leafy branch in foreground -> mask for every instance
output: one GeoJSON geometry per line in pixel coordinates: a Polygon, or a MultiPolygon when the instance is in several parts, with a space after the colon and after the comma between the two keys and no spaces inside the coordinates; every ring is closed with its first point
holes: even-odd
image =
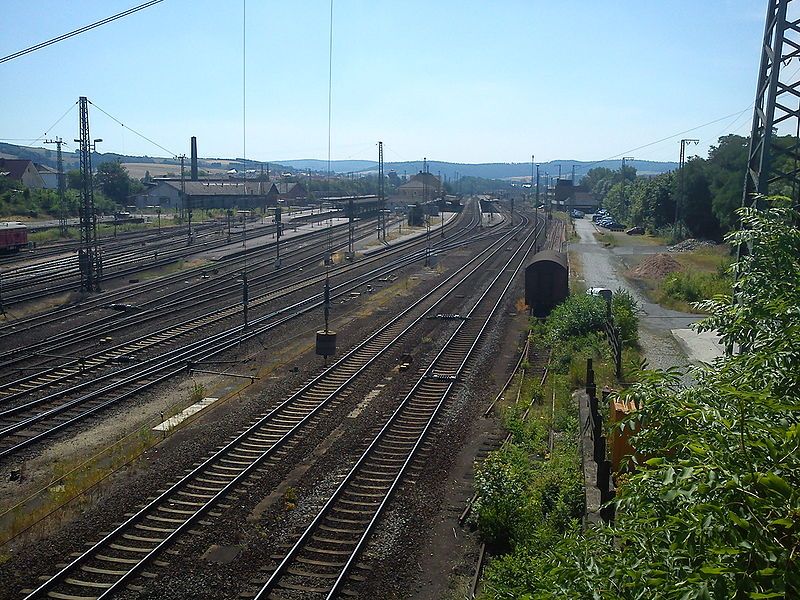
{"type": "Polygon", "coordinates": [[[717,331],[724,342],[742,348],[741,352],[693,369],[694,385],[683,388],[673,373],[643,372],[639,381],[625,393],[641,407],[636,416],[642,426],[632,443],[647,458],[619,486],[616,523],[575,534],[567,532],[557,543],[539,548],[529,544],[514,568],[526,573],[524,590],[492,591],[494,598],[620,598],[629,599],[753,598],[800,598],[800,231],[793,225],[800,220],[797,212],[783,207],[765,210],[741,209],[738,214],[746,228],[729,236],[731,244],[747,243],[752,250],[737,265],[739,277],[735,287],[736,303],[723,296],[701,303],[710,316],[697,328],[717,331]]]}

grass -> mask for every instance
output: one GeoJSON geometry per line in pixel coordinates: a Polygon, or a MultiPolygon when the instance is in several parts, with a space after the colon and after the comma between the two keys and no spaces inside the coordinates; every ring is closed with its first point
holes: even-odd
{"type": "Polygon", "coordinates": [[[602,229],[594,233],[595,237],[599,242],[608,247],[625,247],[648,246],[667,246],[668,240],[664,237],[647,234],[643,235],[628,235],[623,231],[611,231],[602,229]]]}
{"type": "Polygon", "coordinates": [[[568,254],[569,278],[569,289],[574,293],[585,293],[587,288],[583,272],[583,265],[581,259],[580,254],[571,250],[568,254]]]}
{"type": "Polygon", "coordinates": [[[731,295],[731,280],[727,272],[732,262],[728,246],[721,245],[713,247],[703,247],[691,252],[670,254],[681,266],[681,270],[659,279],[650,278],[637,280],[650,300],[668,308],[688,312],[697,312],[692,303],[722,294],[731,295]]]}
{"type": "Polygon", "coordinates": [[[616,237],[611,234],[611,232],[603,232],[597,231],[593,233],[594,236],[600,244],[607,248],[612,248],[617,246],[616,237]]]}
{"type": "Polygon", "coordinates": [[[66,236],[62,236],[58,228],[52,228],[40,231],[29,232],[28,238],[30,242],[34,242],[38,244],[74,239],[78,239],[78,228],[68,228],[66,232],[66,236]]]}

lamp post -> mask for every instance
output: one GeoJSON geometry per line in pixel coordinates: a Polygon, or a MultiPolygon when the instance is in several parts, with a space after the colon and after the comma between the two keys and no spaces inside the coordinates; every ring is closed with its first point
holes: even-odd
{"type": "Polygon", "coordinates": [[[680,204],[685,194],[684,170],[685,162],[685,147],[693,142],[696,146],[700,141],[697,139],[680,139],[680,146],[679,169],[679,192],[675,204],[675,216],[673,232],[673,236],[677,238],[678,234],[679,226],[680,204]]]}

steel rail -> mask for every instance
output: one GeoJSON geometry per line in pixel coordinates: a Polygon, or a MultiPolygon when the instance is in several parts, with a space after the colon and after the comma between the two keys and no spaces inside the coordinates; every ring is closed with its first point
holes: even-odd
{"type": "MultiPolygon", "coordinates": [[[[0,385],[0,389],[25,382],[48,375],[56,371],[96,360],[103,356],[112,356],[116,353],[128,354],[130,347],[149,337],[153,337],[182,328],[191,323],[200,322],[205,325],[218,321],[241,311],[240,303],[236,303],[167,327],[161,330],[130,340],[88,356],[77,358],[67,363],[27,376],[5,385],[0,385]],[[209,319],[211,315],[220,315],[224,311],[230,312],[219,318],[209,319]]],[[[109,329],[108,323],[100,323],[81,330],[80,335],[83,340],[95,332],[105,335],[135,325],[139,325],[151,319],[163,319],[165,308],[182,306],[188,300],[182,292],[179,299],[137,313],[129,317],[112,321],[112,325],[109,329]]],[[[42,352],[50,353],[75,344],[75,330],[49,337],[46,341],[27,346],[26,353],[21,354],[17,349],[0,354],[0,360],[6,357],[12,356],[0,364],[0,369],[7,369],[42,352]]],[[[272,290],[251,300],[250,307],[276,300],[289,294],[297,292],[321,282],[325,276],[319,275],[290,285],[283,289],[272,290]]],[[[237,283],[231,283],[227,288],[210,290],[199,295],[192,295],[190,299],[194,305],[206,298],[220,299],[226,290],[231,290],[229,294],[241,294],[241,286],[237,283]]],[[[334,276],[345,274],[351,270],[360,269],[372,263],[380,262],[387,257],[387,253],[383,252],[372,256],[362,261],[341,266],[335,269],[334,276]]],[[[288,273],[310,264],[315,264],[319,255],[315,255],[285,268],[288,273]]],[[[263,281],[269,283],[279,277],[271,273],[266,273],[250,279],[250,288],[263,281]]],[[[388,254],[395,253],[404,249],[397,247],[388,254]]],[[[4,396],[0,400],[8,400],[12,396],[4,396]]],[[[467,234],[466,228],[460,235],[467,234]]]]}
{"type": "Polygon", "coordinates": [[[239,443],[261,427],[272,417],[310,390],[354,356],[367,347],[383,333],[389,330],[403,318],[447,286],[455,282],[445,293],[388,342],[354,373],[334,390],[309,413],[216,493],[202,506],[144,556],[114,583],[107,586],[98,598],[108,597],[142,569],[147,563],[244,479],[267,458],[273,454],[305,424],[343,390],[361,373],[398,341],[412,328],[424,319],[428,312],[476,273],[495,255],[500,251],[507,240],[503,239],[496,243],[496,249],[488,256],[474,258],[366,339],[340,359],[252,425],[142,508],[89,549],[29,594],[27,598],[32,599],[49,591],[77,567],[84,562],[107,543],[117,538],[123,532],[140,521],[147,512],[160,505],[194,479],[207,468],[235,449],[239,443]]]}
{"type": "MultiPolygon", "coordinates": [[[[327,599],[334,597],[367,540],[383,510],[402,478],[454,385],[456,380],[462,372],[495,312],[504,299],[506,291],[511,286],[525,259],[535,245],[536,240],[542,229],[536,223],[533,231],[498,273],[470,310],[467,316],[472,316],[495,285],[507,272],[508,267],[522,251],[525,244],[532,236],[533,240],[523,254],[505,286],[492,306],[490,311],[456,369],[453,377],[449,379],[441,392],[441,396],[413,446],[356,544],[327,595],[327,599]]],[[[371,457],[373,449],[381,442],[404,409],[408,406],[425,382],[431,381],[431,377],[446,353],[451,350],[458,336],[464,329],[469,321],[465,319],[460,324],[383,426],[349,472],[273,572],[269,579],[255,595],[255,600],[264,600],[287,571],[290,565],[317,530],[318,526],[355,478],[361,466],[371,457]]]]}
{"type": "MultiPolygon", "coordinates": [[[[0,451],[1,459],[105,408],[110,405],[125,399],[185,370],[186,364],[209,358],[233,347],[248,339],[285,323],[322,305],[322,295],[318,294],[252,321],[246,330],[241,326],[207,340],[203,340],[136,365],[130,366],[44,397],[5,411],[0,417],[9,416],[54,400],[107,379],[118,378],[114,384],[101,388],[5,427],[0,432],[0,441],[32,425],[65,412],[121,387],[137,383],[148,378],[152,380],[121,395],[105,401],[47,430],[0,451]],[[263,327],[250,330],[251,327],[293,309],[297,311],[263,327]],[[159,372],[176,366],[180,365],[163,376],[156,376],[159,372]],[[129,376],[119,381],[120,375],[132,372],[129,376]],[[300,308],[310,302],[314,303],[300,308]]],[[[419,260],[425,254],[421,250],[410,256],[360,276],[361,281],[342,284],[343,290],[335,292],[335,297],[345,296],[365,283],[419,260]]]]}

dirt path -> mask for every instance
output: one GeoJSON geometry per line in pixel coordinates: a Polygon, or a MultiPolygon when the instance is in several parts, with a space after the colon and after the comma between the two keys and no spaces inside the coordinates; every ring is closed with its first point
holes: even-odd
{"type": "MultiPolygon", "coordinates": [[[[615,253],[599,244],[595,236],[595,225],[588,219],[576,219],[574,224],[581,241],[569,245],[570,250],[578,255],[582,269],[582,275],[587,287],[604,287],[614,290],[621,288],[628,290],[638,301],[642,310],[640,316],[640,343],[650,368],[686,367],[690,362],[701,361],[708,362],[723,352],[712,335],[698,335],[689,326],[703,316],[671,310],[649,301],[638,288],[627,281],[622,274],[624,267],[615,253]]],[[[653,246],[631,247],[624,248],[626,254],[638,252],[653,253],[653,246]]]]}

